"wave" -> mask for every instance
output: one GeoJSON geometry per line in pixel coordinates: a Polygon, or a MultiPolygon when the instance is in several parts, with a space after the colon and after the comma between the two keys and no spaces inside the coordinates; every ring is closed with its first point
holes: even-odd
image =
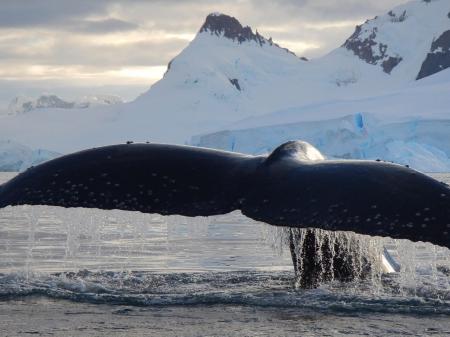
{"type": "Polygon", "coordinates": [[[401,289],[395,286],[395,280],[387,280],[382,284],[346,284],[336,283],[322,286],[314,290],[294,289],[292,272],[260,272],[256,271],[185,273],[162,273],[130,271],[126,272],[101,271],[97,272],[84,270],[77,272],[70,272],[51,274],[24,274],[18,273],[0,274],[0,300],[5,301],[30,296],[44,296],[49,298],[100,304],[140,306],[231,305],[266,307],[292,307],[339,313],[383,313],[432,315],[439,314],[450,315],[450,291],[440,290],[422,285],[417,288],[401,289]]]}

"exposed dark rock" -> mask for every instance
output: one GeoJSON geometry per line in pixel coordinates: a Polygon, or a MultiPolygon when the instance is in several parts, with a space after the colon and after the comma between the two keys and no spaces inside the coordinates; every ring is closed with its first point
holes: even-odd
{"type": "MultiPolygon", "coordinates": [[[[356,26],[355,31],[343,45],[346,49],[353,51],[353,53],[361,59],[370,64],[376,65],[380,64],[386,73],[390,74],[393,69],[402,61],[402,57],[398,55],[388,55],[388,46],[382,43],[378,43],[376,39],[378,31],[377,27],[373,27],[371,31],[363,30],[363,26],[361,25],[356,26]],[[370,32],[368,36],[363,38],[362,35],[366,35],[370,32]],[[378,46],[378,52],[373,52],[376,50],[376,46],[378,46]]],[[[395,14],[390,11],[389,16],[395,16],[395,14]]],[[[405,16],[406,18],[406,12],[404,12],[405,16]]]]}
{"type": "Polygon", "coordinates": [[[388,14],[391,18],[391,22],[395,23],[400,22],[401,22],[405,21],[407,16],[406,14],[406,10],[404,10],[402,14],[399,16],[397,16],[394,12],[390,11],[389,10],[388,14]]]}
{"type": "Polygon", "coordinates": [[[230,83],[234,86],[235,86],[237,90],[241,91],[241,88],[239,84],[238,79],[234,78],[235,79],[229,79],[230,83]]]}
{"type": "Polygon", "coordinates": [[[450,30],[447,30],[437,39],[432,42],[431,49],[422,65],[418,75],[417,76],[417,80],[431,75],[450,67],[450,30]]]}
{"type": "Polygon", "coordinates": [[[236,18],[224,14],[215,13],[208,15],[203,25],[200,29],[200,32],[210,32],[212,35],[223,36],[239,43],[242,43],[248,41],[255,41],[261,46],[267,43],[272,46],[272,45],[284,50],[292,55],[296,55],[295,53],[286,48],[284,48],[273,42],[272,38],[267,39],[258,33],[259,32],[253,33],[252,29],[248,26],[243,27],[236,18]]]}
{"type": "Polygon", "coordinates": [[[36,108],[42,108],[51,107],[49,106],[56,108],[73,108],[75,103],[71,102],[67,102],[59,98],[58,96],[54,95],[44,95],[40,97],[39,98],[36,103],[36,108]]]}
{"type": "Polygon", "coordinates": [[[344,87],[352,84],[357,83],[358,79],[355,73],[351,73],[346,76],[336,78],[335,83],[338,87],[344,87]]]}
{"type": "Polygon", "coordinates": [[[439,49],[439,48],[446,49],[450,49],[450,30],[447,30],[436,40],[432,42],[431,51],[433,52],[439,49]]]}
{"type": "Polygon", "coordinates": [[[309,61],[309,59],[305,57],[300,57],[301,60],[305,61],[309,61]]]}
{"type": "Polygon", "coordinates": [[[24,112],[28,112],[32,110],[33,110],[34,106],[33,108],[33,103],[31,102],[26,102],[22,104],[22,108],[24,112]]]}
{"type": "Polygon", "coordinates": [[[376,35],[376,28],[374,28],[372,32],[369,36],[370,37],[363,40],[360,39],[359,36],[361,34],[362,28],[361,26],[357,26],[354,33],[352,35],[344,44],[347,49],[353,51],[355,55],[364,60],[368,63],[372,64],[376,64],[377,59],[373,56],[372,46],[376,45],[376,42],[373,41],[376,35]]]}
{"type": "Polygon", "coordinates": [[[170,60],[167,66],[167,68],[164,74],[164,76],[166,75],[171,68],[172,64],[174,60],[173,58],[171,61],[170,60]]]}
{"type": "MultiPolygon", "coordinates": [[[[279,48],[291,54],[296,56],[296,54],[288,49],[283,47],[282,47],[276,43],[274,42],[273,41],[272,37],[270,37],[270,38],[266,40],[269,44],[269,45],[278,47],[279,48]]],[[[303,60],[307,58],[301,57],[299,58],[303,60]]]]}
{"type": "Polygon", "coordinates": [[[394,67],[395,68],[402,60],[402,58],[400,57],[389,57],[387,60],[383,61],[382,65],[384,72],[390,74],[394,67]]]}
{"type": "Polygon", "coordinates": [[[240,43],[247,41],[254,41],[260,44],[261,46],[268,41],[257,32],[256,31],[256,35],[249,26],[243,27],[237,19],[233,17],[227,15],[221,14],[211,14],[207,16],[207,17],[205,22],[199,31],[202,32],[206,31],[218,36],[222,35],[230,39],[238,41],[240,43]]]}

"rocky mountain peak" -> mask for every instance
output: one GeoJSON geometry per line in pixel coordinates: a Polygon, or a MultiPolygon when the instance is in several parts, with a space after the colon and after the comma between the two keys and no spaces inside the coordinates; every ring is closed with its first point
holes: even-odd
{"type": "Polygon", "coordinates": [[[450,42],[449,35],[450,24],[449,19],[450,2],[446,0],[422,0],[409,2],[403,5],[398,6],[384,15],[378,16],[356,27],[355,31],[345,42],[342,47],[352,52],[355,56],[369,64],[379,66],[385,73],[389,74],[400,65],[400,67],[413,69],[412,62],[416,62],[418,54],[423,55],[425,60],[422,65],[416,65],[418,74],[417,79],[431,75],[450,66],[450,42]]]}
{"type": "Polygon", "coordinates": [[[205,21],[200,30],[200,32],[208,32],[213,35],[222,36],[231,39],[240,43],[247,41],[254,41],[262,45],[268,41],[257,32],[253,33],[252,29],[248,26],[242,26],[240,22],[236,18],[220,13],[212,13],[207,16],[205,21]]]}
{"type": "MultiPolygon", "coordinates": [[[[391,55],[388,51],[388,45],[377,40],[378,31],[378,27],[370,24],[374,21],[366,21],[365,25],[358,25],[352,35],[346,41],[342,46],[353,52],[356,56],[370,64],[376,65],[380,64],[384,72],[388,74],[404,59],[398,54],[391,55]]],[[[398,16],[391,11],[387,14],[391,18],[391,22],[404,22],[407,13],[405,12],[398,16]]]]}

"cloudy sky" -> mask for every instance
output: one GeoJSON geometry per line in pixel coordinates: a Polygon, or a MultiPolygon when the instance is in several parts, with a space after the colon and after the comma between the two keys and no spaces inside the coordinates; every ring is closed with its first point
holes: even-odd
{"type": "Polygon", "coordinates": [[[220,12],[234,16],[244,25],[248,25],[266,37],[273,37],[274,41],[302,56],[315,58],[342,44],[353,31],[355,25],[378,14],[384,13],[407,0],[220,0],[216,1],[196,0],[54,0],[0,0],[0,102],[7,100],[18,94],[36,95],[40,92],[52,92],[68,96],[91,92],[119,94],[130,100],[161,77],[169,60],[180,52],[194,37],[209,12],[220,12]]]}

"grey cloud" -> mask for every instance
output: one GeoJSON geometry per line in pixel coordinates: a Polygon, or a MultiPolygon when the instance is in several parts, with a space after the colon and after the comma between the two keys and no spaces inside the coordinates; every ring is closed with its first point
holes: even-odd
{"type": "Polygon", "coordinates": [[[220,11],[235,16],[245,24],[262,29],[267,25],[304,23],[317,20],[328,21],[363,19],[369,18],[406,0],[374,0],[368,1],[350,0],[221,0],[212,2],[205,0],[186,0],[182,1],[172,0],[113,0],[109,1],[105,0],[41,0],[37,1],[17,0],[13,1],[5,0],[0,0],[0,27],[10,28],[31,27],[49,27],[54,29],[73,30],[79,30],[86,33],[102,33],[110,31],[127,30],[150,24],[164,29],[176,31],[187,30],[194,32],[199,28],[206,15],[211,12],[220,11]],[[91,20],[91,16],[100,16],[107,19],[96,21],[91,20]]]}
{"type": "Polygon", "coordinates": [[[139,28],[139,25],[133,23],[118,19],[112,18],[101,20],[87,20],[76,23],[72,26],[74,30],[87,33],[96,33],[94,34],[107,33],[121,31],[126,31],[133,30],[139,28]]]}
{"type": "Polygon", "coordinates": [[[167,39],[163,41],[145,41],[129,43],[124,45],[107,45],[97,46],[89,44],[72,47],[70,41],[60,42],[56,47],[55,54],[51,57],[57,60],[54,64],[63,65],[85,64],[94,67],[105,69],[132,66],[153,66],[166,65],[177,53],[187,45],[188,41],[177,39],[167,39]]]}
{"type": "Polygon", "coordinates": [[[293,0],[261,0],[265,2],[268,2],[279,10],[284,12],[291,17],[298,16],[316,20],[341,20],[352,19],[361,17],[370,18],[377,14],[382,14],[378,11],[382,11],[387,8],[391,8],[405,1],[401,0],[362,1],[360,0],[301,0],[297,1],[293,0]]]}
{"type": "Polygon", "coordinates": [[[49,30],[61,30],[85,33],[94,33],[98,34],[137,29],[140,25],[122,19],[109,17],[101,19],[89,19],[93,16],[108,16],[108,6],[112,4],[105,1],[88,1],[84,0],[74,1],[59,1],[51,0],[29,1],[18,0],[14,1],[0,2],[0,28],[45,28],[49,30]]]}
{"type": "Polygon", "coordinates": [[[147,40],[116,45],[112,44],[104,44],[100,45],[85,41],[83,44],[78,37],[69,37],[58,39],[46,49],[39,51],[15,45],[10,42],[0,42],[0,50],[4,50],[0,54],[0,66],[7,63],[13,65],[14,63],[29,64],[51,65],[55,66],[74,65],[78,65],[85,66],[85,70],[95,70],[93,69],[104,70],[114,68],[130,66],[155,66],[167,64],[169,60],[173,58],[179,50],[183,49],[188,43],[186,40],[175,38],[160,40],[147,40]]]}
{"type": "MultiPolygon", "coordinates": [[[[272,22],[281,22],[294,19],[335,20],[351,19],[357,17],[369,18],[406,0],[374,0],[370,1],[350,0],[248,0],[244,1],[234,0],[228,1],[186,0],[182,1],[172,0],[113,0],[109,1],[105,0],[41,0],[37,1],[21,0],[0,0],[0,27],[21,27],[55,25],[76,19],[86,19],[94,15],[107,15],[111,10],[115,10],[128,16],[128,23],[134,19],[144,22],[148,20],[156,22],[162,25],[177,23],[181,26],[188,22],[192,29],[201,24],[198,20],[200,12],[202,17],[207,13],[218,10],[235,15],[239,18],[246,17],[250,19],[255,18],[258,24],[266,24],[272,22]]],[[[132,21],[136,24],[141,23],[132,21]]]]}
{"type": "Polygon", "coordinates": [[[2,0],[0,3],[0,27],[15,28],[24,28],[36,26],[47,26],[64,25],[65,21],[77,18],[83,18],[87,16],[105,14],[107,11],[107,3],[101,0],[99,1],[79,0],[75,1],[67,0],[41,0],[37,1],[21,0],[2,0]]]}
{"type": "Polygon", "coordinates": [[[164,41],[152,40],[152,34],[157,30],[172,34],[197,32],[209,12],[220,11],[234,16],[245,25],[249,25],[267,37],[273,37],[274,41],[305,42],[316,42],[320,45],[319,49],[307,51],[299,56],[315,57],[342,44],[355,27],[332,28],[319,31],[304,25],[308,23],[320,22],[334,22],[345,20],[361,20],[373,16],[402,2],[404,0],[379,0],[373,1],[347,0],[235,0],[227,1],[187,0],[183,1],[171,0],[126,0],[96,0],[42,0],[36,1],[18,0],[12,1],[0,0],[0,28],[25,28],[38,27],[55,40],[46,48],[35,48],[28,40],[0,41],[0,59],[39,64],[77,64],[87,66],[100,66],[164,65],[187,45],[187,41],[168,38],[164,41]],[[137,29],[148,34],[148,40],[129,44],[94,46],[90,45],[87,38],[83,40],[83,35],[112,33],[137,29]],[[69,34],[60,31],[76,32],[80,39],[74,40],[69,34]]]}

